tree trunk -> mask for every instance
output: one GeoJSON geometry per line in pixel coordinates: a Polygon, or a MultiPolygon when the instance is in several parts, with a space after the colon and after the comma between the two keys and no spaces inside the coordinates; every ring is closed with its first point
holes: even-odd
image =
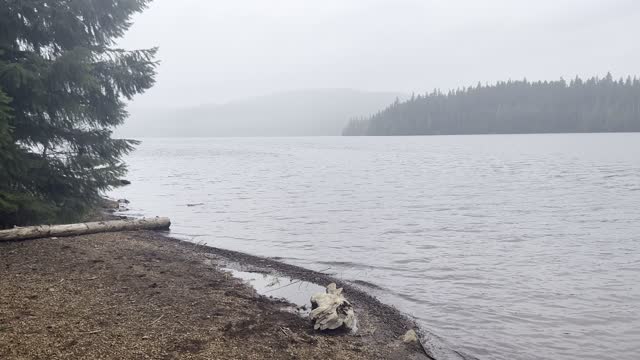
{"type": "Polygon", "coordinates": [[[97,233],[106,232],[113,232],[131,230],[164,230],[169,229],[171,223],[169,218],[163,217],[135,219],[93,222],[59,225],[46,225],[26,227],[22,227],[6,230],[0,230],[0,241],[19,240],[31,239],[49,237],[55,237],[72,236],[97,233]]]}

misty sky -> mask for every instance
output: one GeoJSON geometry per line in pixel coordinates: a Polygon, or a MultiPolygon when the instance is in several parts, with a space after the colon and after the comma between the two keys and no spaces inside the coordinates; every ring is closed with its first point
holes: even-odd
{"type": "Polygon", "coordinates": [[[640,73],[640,48],[637,37],[640,32],[640,1],[631,0],[283,0],[156,0],[147,11],[135,18],[135,24],[119,45],[129,49],[159,46],[161,63],[156,87],[134,100],[137,106],[177,107],[205,103],[221,103],[246,97],[290,90],[317,88],[343,88],[421,93],[434,88],[447,89],[464,85],[510,79],[552,79],[603,74],[610,70],[615,76],[640,73]]]}

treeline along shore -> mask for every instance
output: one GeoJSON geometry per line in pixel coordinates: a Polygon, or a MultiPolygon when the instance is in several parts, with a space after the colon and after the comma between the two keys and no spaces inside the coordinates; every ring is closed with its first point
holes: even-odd
{"type": "Polygon", "coordinates": [[[362,135],[380,136],[389,135],[431,135],[486,134],[555,133],[613,132],[640,132],[640,79],[628,77],[617,80],[609,73],[603,78],[594,77],[587,80],[576,78],[568,82],[564,80],[531,82],[527,80],[500,82],[494,85],[478,85],[445,93],[438,91],[413,97],[405,102],[397,101],[385,109],[368,118],[352,119],[343,131],[343,135],[353,136],[362,135]]]}

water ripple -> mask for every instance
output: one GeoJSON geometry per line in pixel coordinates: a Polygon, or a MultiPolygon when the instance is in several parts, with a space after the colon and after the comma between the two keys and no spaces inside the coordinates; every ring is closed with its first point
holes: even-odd
{"type": "Polygon", "coordinates": [[[583,134],[573,135],[451,136],[384,138],[330,138],[147,139],[129,159],[131,185],[118,190],[115,196],[131,199],[131,214],[170,215],[174,232],[187,239],[282,260],[315,269],[330,269],[339,277],[374,285],[376,295],[415,317],[426,331],[425,346],[443,359],[477,358],[504,360],[607,360],[636,360],[640,351],[640,196],[640,134],[583,134]]]}

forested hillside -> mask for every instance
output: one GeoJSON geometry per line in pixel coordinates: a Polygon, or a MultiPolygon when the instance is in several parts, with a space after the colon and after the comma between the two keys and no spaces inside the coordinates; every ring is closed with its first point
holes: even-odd
{"type": "Polygon", "coordinates": [[[429,94],[414,96],[406,102],[397,101],[384,110],[368,118],[351,120],[342,135],[414,135],[461,134],[530,133],[595,132],[640,132],[640,79],[634,78],[615,80],[609,73],[606,77],[584,80],[577,78],[568,82],[564,80],[530,82],[526,80],[501,82],[494,85],[479,85],[443,93],[437,90],[429,94]]]}

